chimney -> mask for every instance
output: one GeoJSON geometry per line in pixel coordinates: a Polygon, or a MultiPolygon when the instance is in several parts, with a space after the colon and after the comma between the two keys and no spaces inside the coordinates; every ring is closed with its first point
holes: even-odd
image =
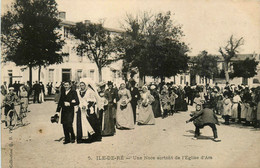
{"type": "Polygon", "coordinates": [[[66,12],[62,12],[64,11],[60,12],[59,13],[59,18],[64,19],[66,19],[66,12]]]}
{"type": "Polygon", "coordinates": [[[84,20],[84,23],[86,26],[90,24],[91,23],[90,20],[84,20]]]}

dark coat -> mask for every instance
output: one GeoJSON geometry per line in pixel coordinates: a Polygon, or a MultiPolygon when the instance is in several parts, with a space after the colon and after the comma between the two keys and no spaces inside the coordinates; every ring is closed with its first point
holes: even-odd
{"type": "Polygon", "coordinates": [[[138,88],[134,87],[133,88],[129,88],[132,99],[131,100],[131,104],[137,105],[137,102],[140,98],[140,94],[138,88]]]}
{"type": "Polygon", "coordinates": [[[61,96],[58,103],[57,110],[55,111],[60,112],[61,108],[62,109],[61,118],[61,124],[72,124],[74,119],[74,106],[79,105],[79,100],[77,94],[78,93],[74,90],[70,90],[66,96],[65,91],[61,92],[61,96]],[[64,102],[69,102],[70,104],[70,106],[66,106],[65,107],[64,102]]]}
{"type": "Polygon", "coordinates": [[[41,92],[41,88],[40,84],[37,83],[33,85],[33,89],[35,93],[40,93],[41,92]]]}
{"type": "Polygon", "coordinates": [[[195,112],[194,115],[190,120],[190,121],[194,121],[194,124],[197,126],[203,126],[204,124],[208,124],[210,123],[215,124],[219,124],[217,116],[215,114],[212,109],[206,108],[204,108],[204,109],[198,112],[195,112]]]}
{"type": "Polygon", "coordinates": [[[116,103],[113,101],[117,99],[117,92],[113,87],[110,91],[110,89],[106,89],[104,93],[104,97],[108,100],[109,105],[112,105],[116,107],[116,103]]]}

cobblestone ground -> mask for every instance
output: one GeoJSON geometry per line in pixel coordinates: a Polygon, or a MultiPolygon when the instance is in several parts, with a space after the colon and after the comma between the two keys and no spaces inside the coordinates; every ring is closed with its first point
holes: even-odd
{"type": "MultiPolygon", "coordinates": [[[[41,104],[30,104],[29,108],[31,112],[28,115],[25,120],[27,125],[16,129],[11,132],[2,125],[1,133],[2,135],[2,144],[1,148],[2,152],[2,168],[12,167],[16,168],[55,167],[69,168],[76,167],[82,168],[89,167],[109,167],[113,168],[132,167],[140,168],[179,167],[187,168],[190,167],[199,168],[210,167],[249,168],[260,167],[260,130],[249,127],[234,125],[227,126],[223,125],[217,126],[219,137],[222,141],[218,142],[212,141],[212,131],[208,126],[201,130],[202,134],[200,139],[196,140],[192,140],[194,133],[194,126],[192,123],[186,124],[185,122],[189,117],[189,112],[180,112],[164,119],[158,118],[155,126],[136,126],[134,130],[117,130],[116,135],[112,137],[104,137],[101,142],[89,144],[71,144],[63,145],[60,140],[63,136],[63,131],[60,124],[52,124],[49,117],[55,113],[56,105],[52,100],[41,104]]],[[[195,108],[189,107],[190,111],[195,108]]]]}

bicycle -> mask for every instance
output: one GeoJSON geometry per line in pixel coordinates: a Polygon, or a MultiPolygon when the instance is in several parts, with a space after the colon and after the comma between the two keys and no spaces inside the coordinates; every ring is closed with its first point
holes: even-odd
{"type": "Polygon", "coordinates": [[[14,129],[18,124],[18,120],[19,120],[21,125],[23,126],[24,125],[23,122],[23,118],[26,117],[24,110],[22,106],[23,103],[21,103],[16,105],[15,104],[14,109],[9,110],[7,114],[7,126],[5,126],[11,130],[15,130],[14,129]]]}

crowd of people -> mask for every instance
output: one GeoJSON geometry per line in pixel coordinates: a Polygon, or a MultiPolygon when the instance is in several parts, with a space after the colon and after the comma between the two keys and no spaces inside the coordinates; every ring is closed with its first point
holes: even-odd
{"type": "Polygon", "coordinates": [[[159,85],[154,84],[137,87],[135,80],[131,80],[127,83],[122,83],[119,88],[115,87],[113,83],[110,81],[106,83],[104,82],[99,83],[98,86],[94,85],[91,81],[87,81],[86,79],[82,79],[77,85],[76,83],[64,82],[58,87],[57,84],[55,99],[58,105],[55,117],[60,117],[63,125],[65,140],[64,144],[77,141],[79,143],[101,141],[103,136],[113,136],[116,132],[115,128],[127,130],[135,128],[135,124],[140,125],[155,125],[155,118],[160,117],[164,118],[179,111],[187,111],[188,106],[185,100],[185,91],[180,87],[171,87],[168,85],[163,83],[159,85]],[[77,112],[76,120],[76,137],[73,131],[74,112],[77,112]]]}
{"type": "MultiPolygon", "coordinates": [[[[111,136],[115,135],[116,129],[134,129],[136,125],[155,125],[155,118],[161,117],[163,119],[180,111],[188,111],[188,105],[194,105],[202,107],[205,101],[215,114],[221,115],[225,121],[223,124],[229,125],[235,123],[241,124],[248,126],[260,127],[260,87],[254,88],[250,88],[245,85],[231,85],[227,82],[225,87],[220,88],[216,82],[214,86],[207,85],[203,86],[195,85],[191,86],[187,82],[185,87],[174,85],[172,81],[167,83],[163,82],[158,84],[152,83],[139,87],[133,79],[121,84],[119,88],[110,81],[106,83],[102,82],[95,86],[92,81],[82,78],[80,82],[65,82],[53,84],[49,82],[46,86],[48,96],[54,94],[54,99],[58,105],[55,117],[59,117],[63,126],[65,138],[64,144],[77,141],[77,143],[88,143],[97,141],[101,141],[103,136],[111,136]],[[74,112],[76,115],[76,137],[73,130],[74,112]]],[[[27,110],[29,96],[33,94],[33,102],[39,103],[44,101],[45,88],[42,82],[35,81],[32,86],[28,83],[23,85],[19,84],[21,89],[17,90],[17,86],[19,82],[13,85],[6,87],[6,81],[1,87],[1,93],[5,96],[4,101],[4,106],[8,106],[8,100],[16,98],[23,102],[27,110]]]]}

